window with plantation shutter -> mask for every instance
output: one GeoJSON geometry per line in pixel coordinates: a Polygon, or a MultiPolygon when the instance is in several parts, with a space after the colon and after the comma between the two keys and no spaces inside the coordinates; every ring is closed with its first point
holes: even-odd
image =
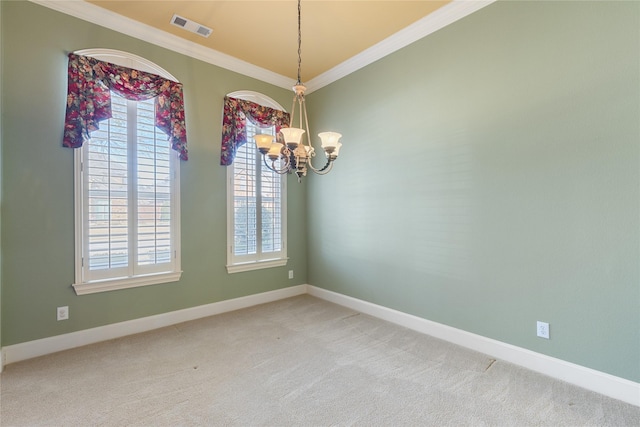
{"type": "Polygon", "coordinates": [[[76,282],[73,286],[78,294],[82,294],[176,281],[180,279],[179,194],[179,156],[171,147],[167,135],[155,126],[154,99],[142,101],[128,100],[111,91],[111,118],[100,123],[100,129],[91,133],[91,139],[76,151],[76,282]]]}
{"type": "MultiPolygon", "coordinates": [[[[287,259],[285,230],[286,222],[286,199],[285,195],[286,175],[279,175],[266,167],[253,139],[257,133],[275,135],[275,128],[259,128],[247,118],[246,123],[247,142],[238,148],[232,164],[228,168],[228,257],[227,268],[230,273],[286,265],[287,259]]],[[[266,100],[260,98],[258,94],[252,93],[251,101],[263,104],[266,100]]],[[[238,93],[234,93],[235,98],[239,98],[238,93]]],[[[265,97],[267,101],[275,102],[265,97]]]]}

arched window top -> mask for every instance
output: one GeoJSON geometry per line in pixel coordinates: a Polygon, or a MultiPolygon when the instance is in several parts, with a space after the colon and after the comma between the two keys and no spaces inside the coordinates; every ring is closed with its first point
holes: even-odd
{"type": "Polygon", "coordinates": [[[263,94],[253,91],[244,90],[232,92],[226,95],[228,97],[239,99],[255,103],[265,107],[268,107],[273,109],[287,112],[281,105],[271,98],[263,94]]]}
{"type": "Polygon", "coordinates": [[[166,79],[178,82],[178,79],[161,67],[150,61],[134,54],[118,50],[101,48],[88,48],[90,49],[85,49],[74,51],[75,54],[90,57],[117,65],[146,72],[160,76],[166,79]]]}

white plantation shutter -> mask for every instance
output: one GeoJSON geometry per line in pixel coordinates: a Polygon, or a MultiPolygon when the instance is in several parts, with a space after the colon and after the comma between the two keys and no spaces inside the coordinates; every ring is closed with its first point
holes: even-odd
{"type": "Polygon", "coordinates": [[[171,150],[169,142],[165,134],[156,128],[154,122],[155,118],[153,100],[137,103],[137,218],[137,265],[154,266],[170,263],[172,259],[171,238],[171,224],[172,220],[171,203],[171,177],[170,158],[171,150]]]}
{"type": "Polygon", "coordinates": [[[257,189],[256,185],[257,171],[255,157],[255,145],[248,142],[239,148],[234,159],[233,172],[234,214],[234,237],[233,252],[235,256],[242,256],[255,255],[257,251],[257,189]]]}
{"type": "Polygon", "coordinates": [[[84,210],[86,217],[84,233],[87,238],[84,261],[85,275],[94,279],[108,278],[112,275],[127,276],[129,266],[129,193],[128,188],[129,172],[127,140],[127,111],[126,100],[117,96],[112,96],[112,112],[113,118],[104,123],[100,130],[93,133],[92,138],[85,146],[83,166],[86,194],[84,210]]]}
{"type": "Polygon", "coordinates": [[[173,271],[175,258],[172,243],[172,194],[171,149],[166,135],[155,127],[154,100],[138,101],[129,101],[112,92],[112,118],[101,124],[101,129],[92,133],[91,139],[86,143],[83,164],[84,185],[87,190],[83,208],[86,218],[83,233],[86,239],[85,252],[83,263],[83,282],[113,278],[133,277],[138,275],[173,271]]]}
{"type": "MultiPolygon", "coordinates": [[[[260,154],[256,162],[261,165],[260,178],[260,182],[259,203],[261,207],[260,230],[261,228],[261,252],[267,257],[271,254],[278,254],[282,249],[282,211],[281,207],[282,191],[282,186],[281,184],[282,176],[268,169],[262,162],[262,157],[260,154]]],[[[273,127],[269,132],[265,132],[261,129],[261,133],[274,133],[273,127]]],[[[254,142],[252,146],[255,153],[258,153],[254,142]]],[[[253,127],[254,132],[257,129],[253,127]]]]}
{"type": "MultiPolygon", "coordinates": [[[[285,265],[287,260],[285,231],[286,217],[286,204],[285,195],[286,175],[280,175],[270,170],[265,166],[262,156],[256,148],[253,136],[258,133],[275,135],[275,128],[259,128],[247,119],[246,124],[247,142],[237,150],[233,163],[229,168],[228,200],[228,230],[229,252],[227,268],[230,273],[260,268],[285,265]]],[[[259,98],[259,94],[251,93],[259,98]]],[[[254,103],[257,99],[251,99],[254,103]]]]}

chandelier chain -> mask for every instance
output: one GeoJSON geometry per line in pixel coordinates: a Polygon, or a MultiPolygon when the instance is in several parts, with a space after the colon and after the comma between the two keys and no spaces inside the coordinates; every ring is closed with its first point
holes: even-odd
{"type": "Polygon", "coordinates": [[[297,84],[301,84],[301,0],[298,0],[298,65],[297,84]]]}

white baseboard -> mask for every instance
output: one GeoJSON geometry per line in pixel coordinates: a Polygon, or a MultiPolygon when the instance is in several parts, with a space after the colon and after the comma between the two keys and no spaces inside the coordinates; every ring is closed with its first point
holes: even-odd
{"type": "Polygon", "coordinates": [[[0,373],[4,365],[69,349],[164,327],[184,322],[279,300],[307,293],[315,297],[341,305],[378,318],[488,355],[581,387],[640,407],[640,384],[618,377],[515,346],[368,302],[309,285],[300,285],[291,287],[142,318],[3,347],[0,351],[0,373]]]}
{"type": "Polygon", "coordinates": [[[572,384],[640,407],[640,384],[632,381],[525,349],[415,316],[385,307],[323,289],[308,285],[307,290],[308,294],[399,325],[488,355],[494,358],[509,362],[523,367],[572,384]]]}
{"type": "Polygon", "coordinates": [[[306,284],[271,291],[180,310],[103,326],[8,346],[2,349],[0,372],[4,364],[8,364],[86,345],[152,330],[180,323],[270,302],[306,293],[306,284]]]}

